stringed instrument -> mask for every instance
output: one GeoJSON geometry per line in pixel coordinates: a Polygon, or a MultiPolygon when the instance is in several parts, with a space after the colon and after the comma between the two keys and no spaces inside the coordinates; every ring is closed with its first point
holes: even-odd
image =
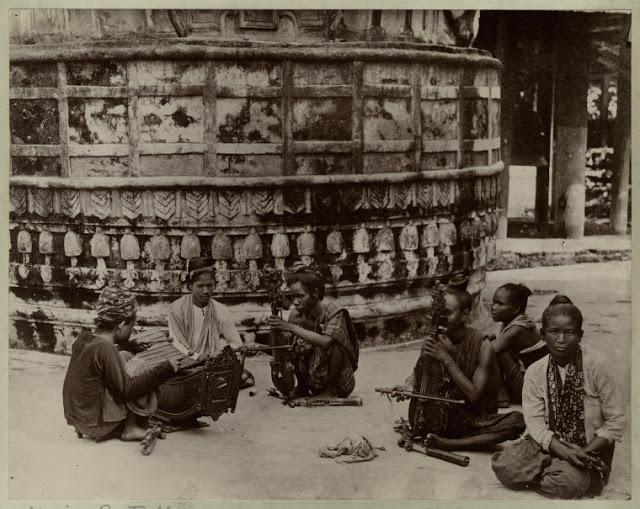
{"type": "MultiPolygon", "coordinates": [[[[410,425],[414,435],[423,437],[430,433],[438,434],[443,432],[448,426],[450,409],[452,403],[447,392],[448,373],[442,362],[431,357],[422,351],[414,369],[414,391],[421,396],[431,396],[431,398],[410,397],[408,417],[410,425]]],[[[446,313],[444,285],[437,284],[432,293],[432,326],[427,341],[447,332],[447,317],[446,313]]]]}
{"type": "Polygon", "coordinates": [[[158,388],[158,407],[155,417],[164,422],[175,423],[203,416],[210,416],[215,422],[223,413],[235,411],[244,363],[244,355],[237,355],[228,345],[214,358],[195,359],[189,356],[186,347],[169,337],[166,330],[144,332],[130,338],[130,343],[139,349],[136,357],[151,367],[170,359],[178,360],[180,370],[158,388]]]}
{"type": "MultiPolygon", "coordinates": [[[[269,336],[269,346],[273,348],[271,353],[273,358],[270,363],[272,383],[279,390],[287,401],[295,387],[295,368],[291,358],[292,339],[287,335],[272,329],[269,336]]],[[[289,304],[288,299],[281,289],[282,281],[281,272],[270,268],[265,268],[262,272],[262,281],[270,301],[272,315],[281,318],[283,309],[289,309],[289,304]]]]}

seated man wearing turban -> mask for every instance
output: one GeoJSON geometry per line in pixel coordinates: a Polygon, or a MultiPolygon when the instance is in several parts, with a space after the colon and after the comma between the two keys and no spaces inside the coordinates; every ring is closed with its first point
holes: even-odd
{"type": "MultiPolygon", "coordinates": [[[[241,347],[243,343],[232,318],[226,307],[212,298],[214,283],[212,261],[206,258],[198,258],[188,261],[188,279],[191,289],[191,293],[180,298],[172,303],[169,307],[168,323],[171,337],[185,346],[192,355],[215,357],[225,346],[229,345],[233,348],[241,347]]],[[[255,382],[252,375],[248,370],[243,371],[241,389],[253,386],[255,382]]]]}
{"type": "Polygon", "coordinates": [[[94,332],[83,331],[73,344],[71,357],[63,385],[63,402],[65,418],[70,425],[74,426],[78,435],[101,441],[110,438],[119,438],[126,441],[142,440],[145,436],[148,417],[157,410],[157,399],[155,389],[174,374],[179,368],[177,361],[166,361],[152,368],[129,352],[118,352],[116,345],[125,345],[130,337],[136,318],[136,303],[134,297],[117,288],[106,287],[98,299],[96,325],[94,332]]]}

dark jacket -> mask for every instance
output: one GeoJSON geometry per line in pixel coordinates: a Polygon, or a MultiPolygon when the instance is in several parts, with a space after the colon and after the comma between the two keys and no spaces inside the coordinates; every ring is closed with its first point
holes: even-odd
{"type": "Polygon", "coordinates": [[[103,401],[107,389],[115,401],[122,404],[149,393],[173,375],[174,371],[170,363],[166,361],[137,376],[131,377],[126,373],[124,365],[114,344],[109,340],[85,331],[81,333],[73,345],[71,357],[63,385],[63,402],[65,419],[71,425],[95,426],[103,423],[103,401]]]}

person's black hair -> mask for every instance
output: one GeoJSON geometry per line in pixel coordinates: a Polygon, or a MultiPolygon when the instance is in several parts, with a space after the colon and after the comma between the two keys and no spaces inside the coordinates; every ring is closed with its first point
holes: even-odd
{"type": "Polygon", "coordinates": [[[521,284],[512,283],[508,283],[503,285],[498,289],[503,289],[507,291],[509,295],[510,300],[516,307],[520,313],[524,313],[526,309],[528,302],[528,298],[532,293],[530,289],[525,286],[521,284]]]}
{"type": "Polygon", "coordinates": [[[319,300],[324,300],[325,290],[324,279],[320,273],[312,269],[300,269],[287,275],[287,281],[289,286],[296,282],[300,283],[309,293],[313,293],[315,291],[319,300]]]}
{"type": "Polygon", "coordinates": [[[214,270],[213,265],[213,259],[206,257],[199,257],[187,261],[187,282],[191,285],[196,278],[203,273],[213,273],[214,270]]]}
{"type": "Polygon", "coordinates": [[[558,304],[551,304],[543,312],[541,321],[543,331],[547,326],[549,321],[552,317],[559,316],[566,316],[575,321],[579,329],[582,330],[583,318],[581,311],[573,304],[560,303],[558,304]]]}
{"type": "Polygon", "coordinates": [[[564,304],[573,304],[573,302],[566,295],[562,294],[558,294],[550,301],[549,305],[564,304]]]}
{"type": "Polygon", "coordinates": [[[448,287],[445,289],[445,293],[451,295],[455,298],[458,303],[461,312],[470,311],[472,307],[472,298],[470,294],[466,291],[460,290],[452,287],[448,287]]]}
{"type": "Polygon", "coordinates": [[[215,269],[212,267],[204,267],[206,268],[197,269],[187,274],[187,282],[190,286],[191,285],[198,279],[200,275],[209,273],[213,277],[215,269]]]}

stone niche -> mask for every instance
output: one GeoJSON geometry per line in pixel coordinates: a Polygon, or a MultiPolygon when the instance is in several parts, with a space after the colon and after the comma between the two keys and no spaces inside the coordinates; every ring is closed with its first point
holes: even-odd
{"type": "Polygon", "coordinates": [[[140,327],[166,326],[167,304],[187,291],[184,272],[189,258],[211,255],[216,269],[216,297],[229,306],[244,334],[262,334],[269,309],[262,279],[265,265],[287,271],[296,263],[320,265],[328,282],[327,295],[351,311],[364,344],[402,341],[420,336],[429,325],[430,292],[436,279],[462,273],[469,277],[469,290],[477,297],[484,284],[484,265],[495,255],[497,176],[501,170],[499,62],[482,52],[468,49],[439,49],[422,44],[377,42],[281,45],[124,42],[11,46],[10,95],[11,153],[10,202],[10,240],[11,346],[66,353],[80,327],[92,325],[94,303],[105,284],[121,285],[138,295],[140,327]]]}

